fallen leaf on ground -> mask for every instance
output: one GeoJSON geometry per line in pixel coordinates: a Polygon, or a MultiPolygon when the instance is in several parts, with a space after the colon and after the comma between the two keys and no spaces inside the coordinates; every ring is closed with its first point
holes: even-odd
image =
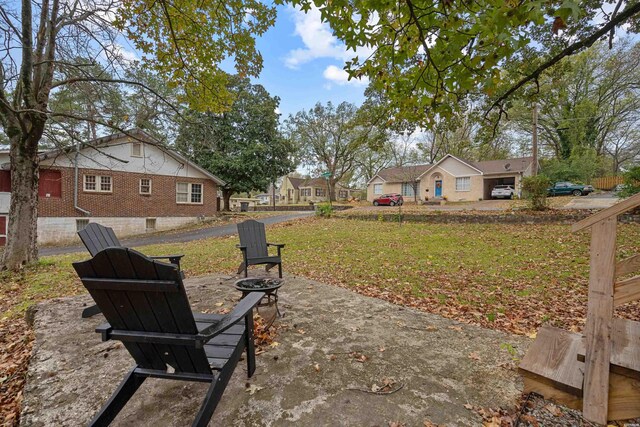
{"type": "Polygon", "coordinates": [[[552,403],[550,403],[546,405],[543,408],[553,415],[557,417],[562,415],[562,412],[559,407],[552,403]]]}
{"type": "Polygon", "coordinates": [[[534,416],[530,415],[523,415],[519,418],[523,421],[527,422],[533,426],[534,427],[538,427],[539,425],[539,424],[537,420],[534,416]]]}
{"type": "Polygon", "coordinates": [[[251,395],[253,395],[257,392],[263,389],[263,387],[258,386],[254,384],[250,384],[245,390],[247,392],[251,395]]]}

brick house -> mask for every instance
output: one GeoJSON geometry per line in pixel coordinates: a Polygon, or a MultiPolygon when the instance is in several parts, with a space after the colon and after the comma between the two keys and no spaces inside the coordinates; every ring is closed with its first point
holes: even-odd
{"type": "Polygon", "coordinates": [[[405,201],[446,198],[451,201],[474,201],[491,198],[491,190],[497,185],[511,185],[520,195],[522,178],[531,175],[532,157],[527,157],[497,160],[474,162],[463,160],[448,154],[434,164],[416,165],[382,169],[367,184],[367,200],[371,202],[381,194],[398,193],[403,195],[405,201]]]}
{"type": "MultiPolygon", "coordinates": [[[[328,201],[328,191],[326,178],[301,178],[286,176],[282,178],[282,183],[279,190],[279,204],[298,204],[323,202],[328,201]]],[[[351,199],[357,190],[348,188],[339,183],[336,183],[335,190],[335,199],[339,201],[351,199]]]]}
{"type": "MultiPolygon", "coordinates": [[[[89,222],[97,222],[113,228],[117,235],[127,235],[143,233],[147,231],[165,230],[216,215],[218,187],[225,182],[173,151],[160,145],[142,130],[130,131],[134,138],[121,134],[110,135],[84,144],[77,150],[58,150],[40,153],[40,171],[38,217],[38,243],[52,243],[74,240],[77,232],[89,222]]],[[[7,156],[0,152],[0,226],[6,224],[10,195],[10,165],[7,156]]]]}

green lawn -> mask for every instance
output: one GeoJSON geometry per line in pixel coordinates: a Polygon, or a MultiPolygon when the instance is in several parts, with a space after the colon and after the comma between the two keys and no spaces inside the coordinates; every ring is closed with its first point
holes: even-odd
{"type": "MultiPolygon", "coordinates": [[[[586,308],[586,291],[588,283],[588,253],[589,233],[570,234],[568,226],[551,225],[425,224],[398,224],[355,220],[310,218],[268,228],[269,241],[286,243],[283,262],[285,272],[353,289],[358,292],[477,324],[518,333],[531,333],[544,321],[572,329],[581,329],[586,308]]],[[[70,265],[72,261],[87,258],[85,253],[69,255],[43,258],[38,266],[29,268],[20,275],[2,274],[3,283],[1,309],[7,317],[19,314],[35,301],[84,292],[70,265]]],[[[217,272],[234,272],[240,260],[240,253],[235,247],[237,236],[191,242],[144,247],[146,254],[184,253],[183,267],[188,277],[217,272]]],[[[618,254],[621,258],[640,252],[640,225],[620,225],[618,254]]],[[[621,315],[640,319],[640,306],[632,304],[620,308],[621,315]]]]}

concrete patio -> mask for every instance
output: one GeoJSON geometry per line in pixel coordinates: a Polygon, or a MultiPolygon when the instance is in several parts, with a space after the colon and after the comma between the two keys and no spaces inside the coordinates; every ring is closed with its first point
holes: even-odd
{"type": "MultiPolygon", "coordinates": [[[[288,277],[281,291],[281,307],[286,313],[274,345],[258,356],[256,375],[247,381],[245,363],[240,363],[211,421],[211,425],[236,426],[340,425],[351,426],[384,426],[397,422],[410,426],[422,426],[425,421],[448,425],[480,425],[481,417],[464,405],[495,408],[514,406],[521,389],[520,376],[512,369],[513,357],[522,357],[529,343],[528,339],[460,323],[359,295],[348,290],[295,277],[288,277]],[[378,395],[367,392],[374,385],[382,385],[386,379],[403,388],[392,394],[378,395]]],[[[81,309],[92,301],[88,295],[54,300],[40,305],[35,317],[36,340],[25,392],[21,424],[27,426],[71,426],[86,424],[106,400],[133,364],[133,360],[118,342],[102,342],[93,329],[105,319],[100,315],[87,319],[80,319],[81,309]]],[[[160,426],[190,426],[208,387],[204,384],[148,379],[118,417],[113,425],[160,426]]],[[[232,286],[235,277],[216,275],[189,279],[185,283],[194,310],[214,312],[234,305],[240,295],[232,286]]]]}

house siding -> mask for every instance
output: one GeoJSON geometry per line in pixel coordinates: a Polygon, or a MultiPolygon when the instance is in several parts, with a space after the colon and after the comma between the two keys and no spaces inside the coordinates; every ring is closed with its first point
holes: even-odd
{"type": "Polygon", "coordinates": [[[470,191],[456,191],[456,176],[453,176],[445,169],[438,166],[431,170],[421,178],[420,188],[422,201],[427,197],[431,199],[435,197],[435,185],[436,177],[442,180],[442,197],[452,201],[476,201],[482,198],[484,189],[483,184],[483,177],[475,172],[477,175],[461,175],[457,177],[470,177],[470,191]]]}
{"type": "Polygon", "coordinates": [[[477,170],[452,157],[448,157],[441,162],[438,166],[441,169],[447,172],[447,174],[452,175],[457,177],[461,177],[475,175],[479,175],[482,173],[477,170]]]}
{"type": "MultiPolygon", "coordinates": [[[[217,185],[211,180],[207,179],[161,175],[91,169],[80,169],[78,175],[78,206],[91,213],[91,217],[193,217],[203,216],[208,217],[216,214],[217,185]],[[203,187],[203,204],[176,204],[176,182],[200,183],[203,187]],[[112,193],[97,193],[83,191],[83,175],[104,175],[112,177],[112,193]],[[140,178],[147,178],[152,180],[151,195],[140,195],[139,190],[140,178]]],[[[83,216],[81,211],[76,210],[73,203],[74,193],[74,168],[49,168],[61,171],[61,197],[39,197],[39,217],[78,217],[83,216]]]]}
{"type": "Polygon", "coordinates": [[[299,190],[295,189],[288,177],[285,177],[282,182],[280,189],[280,203],[285,204],[297,204],[299,200],[299,190]]]}
{"type": "Polygon", "coordinates": [[[377,177],[370,181],[370,182],[367,186],[367,201],[372,202],[374,201],[372,200],[378,196],[378,195],[374,193],[374,184],[382,184],[383,191],[383,195],[386,187],[385,182],[379,177],[377,177]]]}
{"type": "MultiPolygon", "coordinates": [[[[515,186],[519,196],[521,192],[521,180],[523,176],[529,176],[531,172],[531,160],[527,158],[496,160],[469,164],[448,154],[435,166],[427,170],[419,177],[418,200],[432,199],[436,198],[435,189],[436,175],[442,180],[442,194],[438,196],[453,201],[476,201],[490,197],[490,190],[494,185],[503,183],[505,178],[512,180],[507,183],[515,186]],[[456,191],[456,178],[462,178],[467,176],[470,181],[470,191],[456,191]],[[511,171],[509,163],[517,162],[516,166],[523,166],[511,171]],[[524,166],[526,161],[530,162],[525,169],[524,166]]],[[[402,182],[385,182],[379,176],[367,183],[367,200],[371,202],[377,196],[373,194],[373,186],[377,183],[383,183],[383,193],[402,193],[402,182]]],[[[401,173],[397,170],[403,168],[390,168],[383,171],[396,176],[401,173]]],[[[412,201],[413,197],[405,196],[405,201],[412,201]]],[[[429,164],[421,166],[428,168],[429,164]]]]}
{"type": "MultiPolygon", "coordinates": [[[[280,198],[278,203],[286,205],[291,204],[299,204],[325,202],[328,201],[328,190],[326,185],[319,186],[317,185],[308,186],[310,180],[307,180],[307,186],[304,185],[304,182],[296,189],[292,184],[288,177],[285,177],[282,182],[279,192],[280,198]],[[307,190],[311,189],[311,196],[302,195],[302,190],[307,190]],[[325,196],[316,196],[316,190],[320,190],[324,191],[325,196]]],[[[338,184],[335,185],[335,196],[336,200],[347,200],[352,197],[354,192],[359,190],[348,189],[338,184]],[[340,190],[347,190],[347,198],[340,197],[340,190]]]]}
{"type": "Polygon", "coordinates": [[[199,221],[202,218],[194,217],[160,217],[156,218],[155,228],[151,230],[146,230],[146,223],[147,217],[79,217],[38,217],[38,243],[47,245],[54,244],[79,244],[80,240],[77,235],[78,227],[77,220],[87,220],[90,222],[95,222],[113,229],[120,238],[128,236],[140,234],[146,231],[159,231],[170,230],[199,221]]]}

